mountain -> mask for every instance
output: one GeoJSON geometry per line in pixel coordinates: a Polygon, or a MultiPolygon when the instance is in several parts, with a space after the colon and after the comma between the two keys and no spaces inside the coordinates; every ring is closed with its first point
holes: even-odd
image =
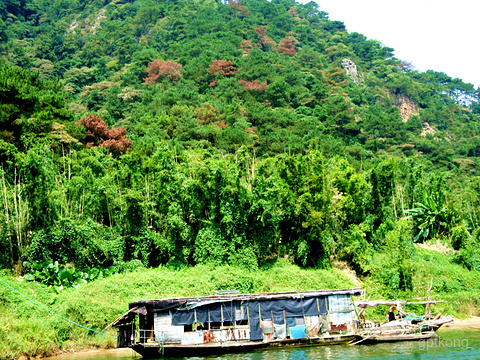
{"type": "Polygon", "coordinates": [[[301,266],[329,267],[334,260],[346,261],[360,276],[376,274],[388,267],[397,280],[385,279],[385,287],[413,290],[415,242],[442,241],[457,253],[455,261],[472,270],[480,270],[478,229],[480,128],[479,91],[469,84],[436,71],[419,72],[395,57],[393,49],[358,33],[349,33],[342,22],[330,20],[319,4],[260,0],[233,1],[154,1],[6,0],[0,6],[0,76],[2,191],[1,244],[7,251],[0,256],[3,268],[21,267],[22,261],[56,261],[81,267],[124,267],[135,261],[147,266],[211,263],[255,267],[278,257],[288,257],[301,266]],[[383,266],[373,265],[378,254],[389,254],[395,261],[383,266]]]}

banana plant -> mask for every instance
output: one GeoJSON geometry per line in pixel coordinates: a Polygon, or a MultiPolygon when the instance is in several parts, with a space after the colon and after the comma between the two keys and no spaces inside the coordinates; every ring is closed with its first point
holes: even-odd
{"type": "Polygon", "coordinates": [[[411,219],[413,220],[418,231],[414,239],[415,242],[422,242],[430,238],[433,238],[447,228],[448,225],[447,220],[447,211],[445,207],[438,204],[434,196],[429,194],[425,189],[423,192],[423,203],[415,203],[416,207],[411,209],[405,210],[406,217],[403,219],[411,219]]]}

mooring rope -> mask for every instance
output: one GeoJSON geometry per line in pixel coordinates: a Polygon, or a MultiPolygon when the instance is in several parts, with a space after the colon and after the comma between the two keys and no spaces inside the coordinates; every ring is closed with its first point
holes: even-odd
{"type": "Polygon", "coordinates": [[[0,277],[0,281],[7,286],[36,305],[53,314],[67,321],[85,329],[99,334],[101,339],[105,336],[109,336],[110,337],[115,338],[117,337],[107,334],[98,331],[84,326],[60,315],[49,309],[40,304],[22,293],[7,283],[2,279],[0,277]]]}

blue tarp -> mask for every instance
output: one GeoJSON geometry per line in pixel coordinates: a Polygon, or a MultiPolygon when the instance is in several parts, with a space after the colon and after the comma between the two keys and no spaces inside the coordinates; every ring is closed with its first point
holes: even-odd
{"type": "Polygon", "coordinates": [[[281,319],[281,322],[274,321],[278,324],[283,324],[283,311],[285,311],[285,317],[295,317],[310,316],[323,315],[327,314],[325,297],[314,297],[310,298],[288,299],[261,300],[261,307],[262,319],[271,319],[272,312],[274,319],[281,319]]]}
{"type": "Polygon", "coordinates": [[[294,327],[296,325],[295,320],[295,318],[286,318],[286,325],[289,327],[294,327]]]}
{"type": "MultiPolygon", "coordinates": [[[[223,321],[235,321],[235,306],[239,307],[239,304],[227,303],[218,303],[216,304],[209,304],[204,306],[200,306],[187,310],[175,310],[172,317],[172,325],[187,325],[195,323],[195,311],[197,316],[197,323],[216,322],[222,322],[222,307],[223,309],[223,321]]],[[[236,318],[239,320],[246,320],[246,311],[244,311],[244,316],[236,318]]]]}
{"type": "MultiPolygon", "coordinates": [[[[285,323],[284,318],[288,318],[323,315],[327,314],[326,303],[326,296],[315,297],[292,299],[274,299],[247,301],[243,303],[243,306],[248,308],[250,327],[250,336],[251,340],[263,340],[263,334],[260,325],[260,313],[262,319],[266,320],[273,319],[275,324],[281,325],[285,323]]],[[[211,303],[204,306],[198,306],[193,309],[185,310],[177,310],[173,313],[172,320],[172,325],[187,325],[195,323],[195,310],[197,314],[197,323],[231,321],[235,321],[235,308],[240,308],[241,302],[227,302],[225,303],[211,303]],[[223,320],[222,317],[222,307],[223,309],[223,320]]],[[[243,320],[247,320],[247,312],[245,308],[243,320]]]]}
{"type": "Polygon", "coordinates": [[[291,339],[295,339],[304,338],[307,336],[306,331],[306,326],[304,325],[298,325],[300,326],[289,327],[290,337],[291,339]]]}
{"type": "Polygon", "coordinates": [[[250,340],[254,341],[259,340],[263,340],[263,332],[260,326],[259,302],[260,301],[249,301],[246,305],[248,306],[249,312],[250,335],[250,340]]]}

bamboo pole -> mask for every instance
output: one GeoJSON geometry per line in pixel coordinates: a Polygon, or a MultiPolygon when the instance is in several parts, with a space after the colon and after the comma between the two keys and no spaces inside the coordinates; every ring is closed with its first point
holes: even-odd
{"type": "Polygon", "coordinates": [[[10,253],[9,257],[11,266],[13,267],[13,246],[10,231],[10,220],[8,206],[8,199],[6,186],[5,177],[3,166],[2,167],[2,184],[3,186],[4,204],[5,215],[7,227],[7,236],[9,240],[10,253]]]}
{"type": "MultiPolygon", "coordinates": [[[[17,182],[17,172],[15,168],[14,181],[14,208],[16,221],[14,221],[14,226],[16,234],[17,240],[17,244],[19,252],[21,253],[22,247],[22,241],[19,222],[20,222],[20,214],[19,203],[17,203],[17,200],[20,201],[20,194],[18,194],[18,200],[17,197],[17,188],[16,190],[17,182]]],[[[20,192],[20,178],[18,181],[19,189],[20,192]]]]}

